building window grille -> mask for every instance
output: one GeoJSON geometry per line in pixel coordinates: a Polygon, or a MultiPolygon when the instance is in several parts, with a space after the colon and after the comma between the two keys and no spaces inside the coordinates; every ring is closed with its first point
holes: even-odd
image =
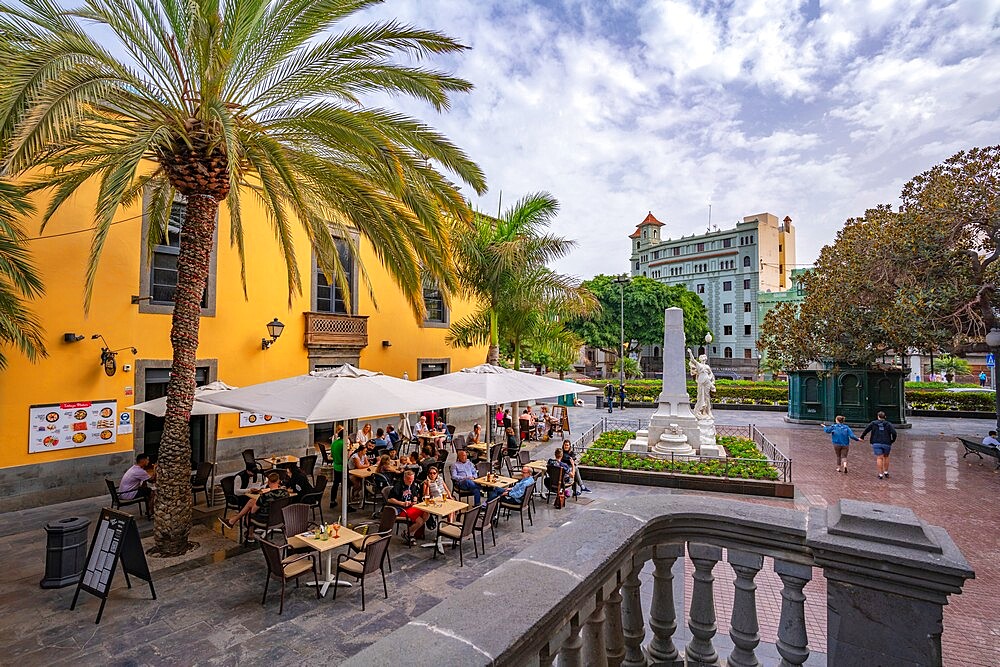
{"type": "MultiPolygon", "coordinates": [[[[316,273],[316,302],[315,311],[329,313],[350,314],[343,290],[336,283],[336,278],[332,276],[333,284],[329,281],[321,268],[317,265],[315,269],[316,273]]],[[[339,239],[334,239],[337,248],[340,264],[345,274],[349,294],[353,294],[353,260],[347,240],[339,239]]]]}

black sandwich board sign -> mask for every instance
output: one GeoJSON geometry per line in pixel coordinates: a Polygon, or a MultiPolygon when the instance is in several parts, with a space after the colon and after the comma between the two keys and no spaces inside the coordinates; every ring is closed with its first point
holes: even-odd
{"type": "Polygon", "coordinates": [[[88,554],[85,568],[81,575],[71,606],[71,610],[75,609],[79,593],[83,591],[100,598],[101,602],[95,624],[99,624],[111,589],[115,569],[120,561],[128,588],[131,588],[130,574],[148,582],[154,601],[156,596],[148,566],[142,547],[137,526],[133,515],[103,507],[88,554]]]}

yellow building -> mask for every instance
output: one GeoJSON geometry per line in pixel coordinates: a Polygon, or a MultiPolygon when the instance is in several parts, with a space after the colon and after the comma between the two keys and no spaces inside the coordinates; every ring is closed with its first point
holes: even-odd
{"type": "MultiPolygon", "coordinates": [[[[150,258],[144,250],[144,219],[140,206],[120,211],[105,246],[88,315],[83,311],[83,285],[92,232],[93,204],[90,192],[81,191],[30,245],[45,282],[47,296],[32,305],[44,325],[48,357],[33,365],[13,350],[8,352],[9,367],[0,376],[0,511],[106,493],[105,477],[117,482],[138,451],[156,452],[163,420],[126,409],[133,404],[164,395],[171,357],[169,333],[176,246],[158,246],[150,258]],[[115,351],[115,374],[109,375],[102,363],[103,340],[115,351]]],[[[238,254],[230,244],[228,216],[223,206],[201,322],[198,370],[198,384],[219,380],[235,386],[244,386],[348,362],[391,375],[416,379],[483,363],[486,348],[452,349],[444,343],[449,320],[470,314],[473,305],[458,301],[445,308],[434,291],[425,291],[428,321],[419,322],[367,243],[361,242],[360,258],[373,284],[377,307],[358,280],[358,266],[351,266],[352,297],[350,314],[339,294],[317,270],[305,234],[296,229],[297,262],[304,284],[303,294],[288,296],[284,265],[270,226],[250,198],[244,198],[247,298],[243,295],[238,254]],[[261,339],[271,340],[265,325],[277,317],[285,326],[281,336],[264,350],[261,339]]],[[[215,459],[221,471],[239,469],[242,449],[253,448],[258,457],[268,453],[303,453],[315,437],[327,436],[332,425],[309,427],[297,422],[278,423],[261,415],[225,415],[192,418],[193,462],[215,459]]],[[[38,230],[37,222],[28,222],[26,229],[38,230]]]]}

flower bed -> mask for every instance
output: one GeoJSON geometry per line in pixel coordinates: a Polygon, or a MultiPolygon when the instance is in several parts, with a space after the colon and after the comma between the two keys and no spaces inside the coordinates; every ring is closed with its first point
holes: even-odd
{"type": "Polygon", "coordinates": [[[672,460],[621,452],[627,441],[635,437],[634,431],[615,430],[605,432],[589,447],[580,460],[581,465],[615,469],[659,472],[758,480],[779,480],[779,473],[766,459],[753,441],[743,437],[719,436],[716,441],[727,450],[728,458],[720,459],[672,460]]]}

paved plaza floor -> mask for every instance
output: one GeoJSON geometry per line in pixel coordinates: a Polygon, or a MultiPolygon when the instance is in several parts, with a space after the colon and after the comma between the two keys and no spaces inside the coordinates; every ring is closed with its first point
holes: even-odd
{"type": "MultiPolygon", "coordinates": [[[[0,553],[5,567],[0,572],[0,665],[75,664],[334,664],[414,618],[535,541],[545,539],[576,514],[624,496],[671,493],[666,490],[606,484],[560,512],[540,503],[535,525],[522,534],[516,516],[499,524],[496,549],[488,544],[487,554],[459,568],[457,552],[432,560],[428,549],[407,549],[395,540],[391,549],[393,572],[388,575],[389,600],[383,599],[379,585],[369,587],[366,613],[360,610],[359,590],[350,588],[317,601],[311,588],[287,590],[284,615],[278,616],[277,591],[273,583],[266,607],[260,604],[265,569],[261,553],[223,539],[209,517],[194,537],[203,543],[203,555],[180,562],[151,561],[159,600],[152,601],[142,582],[129,591],[119,573],[101,625],[94,625],[99,600],[85,595],[75,611],[68,611],[74,587],[44,591],[37,586],[44,570],[44,522],[69,516],[96,517],[104,497],[0,515],[0,553]]],[[[851,498],[911,507],[921,519],[947,529],[977,573],[945,609],[944,657],[947,665],[1000,665],[1000,551],[992,506],[1000,485],[1000,475],[974,457],[963,459],[954,434],[985,434],[990,421],[916,418],[893,449],[890,480],[877,481],[869,445],[853,446],[849,475],[838,475],[828,437],[817,427],[785,424],[780,413],[716,411],[719,424],[756,424],[794,460],[795,501],[764,499],[747,500],[803,509],[851,498]]],[[[821,574],[806,588],[812,664],[825,664],[825,596],[821,574]]],[[[773,644],[779,589],[765,571],[758,582],[762,641],[773,644]]],[[[726,563],[716,567],[720,652],[725,653],[732,588],[726,563]]],[[[607,413],[587,407],[571,411],[575,434],[607,413]]],[[[628,409],[614,417],[645,418],[652,409],[628,409]]],[[[759,652],[766,665],[774,662],[773,646],[763,644],[759,652]]],[[[677,579],[678,591],[690,588],[690,567],[677,579]]],[[[484,633],[489,631],[489,609],[469,610],[483,615],[484,633]]],[[[688,636],[682,624],[677,633],[680,643],[688,636]]],[[[420,665],[417,651],[404,661],[420,665]]],[[[551,445],[535,447],[541,455],[551,445]]]]}

